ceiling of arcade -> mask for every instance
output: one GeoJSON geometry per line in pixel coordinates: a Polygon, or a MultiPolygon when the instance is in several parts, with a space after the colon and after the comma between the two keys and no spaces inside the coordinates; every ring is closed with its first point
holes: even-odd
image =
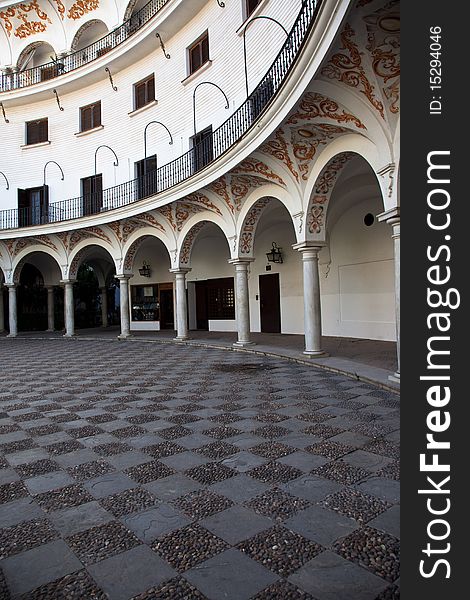
{"type": "Polygon", "coordinates": [[[399,25],[398,0],[359,0],[350,20],[346,21],[319,73],[280,128],[250,156],[208,186],[178,201],[135,216],[106,224],[55,234],[24,238],[14,238],[0,242],[0,266],[5,272],[30,248],[44,248],[56,255],[61,265],[67,265],[81,247],[98,243],[109,249],[115,259],[118,273],[129,267],[142,240],[149,235],[160,238],[168,249],[173,267],[189,258],[192,245],[204,222],[210,221],[219,225],[229,240],[233,256],[249,255],[252,251],[257,224],[271,197],[278,197],[288,209],[293,221],[298,241],[326,239],[327,209],[335,184],[343,171],[360,152],[361,143],[375,149],[376,165],[365,154],[361,154],[376,172],[378,195],[392,197],[396,186],[395,165],[399,162],[393,151],[399,116],[399,25]]]}
{"type": "Polygon", "coordinates": [[[23,50],[32,43],[39,42],[46,42],[52,46],[57,53],[69,50],[76,33],[88,21],[100,19],[110,28],[120,24],[130,0],[32,0],[27,2],[13,3],[0,9],[0,65],[15,65],[18,58],[23,50]]]}

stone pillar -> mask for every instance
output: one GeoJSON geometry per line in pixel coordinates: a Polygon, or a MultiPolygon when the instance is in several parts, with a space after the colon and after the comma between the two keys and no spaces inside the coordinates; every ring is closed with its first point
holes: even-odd
{"type": "Polygon", "coordinates": [[[47,331],[52,333],[55,329],[54,314],[54,286],[47,286],[47,312],[48,326],[47,331]]]}
{"type": "Polygon", "coordinates": [[[102,323],[102,327],[108,327],[108,302],[107,289],[106,287],[102,287],[101,289],[100,287],[101,301],[101,305],[102,323]]]}
{"type": "Polygon", "coordinates": [[[4,324],[4,310],[3,289],[3,284],[0,284],[0,333],[2,333],[5,331],[4,324]]]}
{"type": "Polygon", "coordinates": [[[395,304],[396,326],[397,354],[397,371],[389,378],[396,381],[400,381],[400,207],[396,207],[377,216],[379,221],[388,223],[392,228],[392,237],[394,244],[394,261],[395,283],[395,304]]]}
{"type": "Polygon", "coordinates": [[[129,293],[129,280],[132,275],[121,275],[116,277],[118,278],[120,285],[120,310],[121,332],[118,338],[121,339],[126,339],[131,336],[130,327],[130,316],[129,293]]]}
{"type": "Polygon", "coordinates": [[[321,309],[320,287],[318,255],[323,246],[319,246],[304,244],[297,244],[293,247],[301,252],[303,265],[304,316],[305,346],[304,354],[314,357],[327,356],[322,347],[322,332],[321,309]]]}
{"type": "Polygon", "coordinates": [[[74,322],[74,299],[73,286],[74,282],[70,280],[64,280],[61,282],[64,286],[64,300],[65,322],[65,332],[64,337],[72,337],[75,335],[74,322]]]}
{"type": "Polygon", "coordinates": [[[17,288],[16,284],[7,284],[9,295],[9,333],[8,337],[16,337],[18,332],[17,317],[17,288]]]}
{"type": "Polygon", "coordinates": [[[238,341],[233,345],[241,347],[254,344],[250,339],[250,323],[249,300],[248,273],[249,264],[255,259],[241,259],[237,259],[229,260],[229,263],[235,265],[235,295],[236,317],[238,336],[238,341]]]}
{"type": "Polygon", "coordinates": [[[176,292],[176,314],[177,336],[174,340],[181,341],[189,339],[187,320],[187,306],[186,283],[186,275],[192,269],[188,268],[183,268],[179,269],[170,269],[170,273],[175,274],[176,282],[175,286],[176,292]]]}

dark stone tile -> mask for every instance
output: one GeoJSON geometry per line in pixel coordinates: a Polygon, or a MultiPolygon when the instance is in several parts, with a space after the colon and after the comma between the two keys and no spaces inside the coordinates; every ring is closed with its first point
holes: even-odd
{"type": "Polygon", "coordinates": [[[88,599],[97,600],[108,600],[108,598],[91,577],[86,570],[81,570],[64,576],[54,581],[40,586],[33,591],[21,596],[20,600],[41,600],[48,598],[74,600],[88,599]]]}
{"type": "Polygon", "coordinates": [[[65,537],[107,523],[115,518],[108,512],[96,501],[91,501],[75,507],[63,509],[49,513],[48,517],[52,522],[57,530],[65,537]]]}
{"type": "Polygon", "coordinates": [[[9,588],[12,594],[23,594],[68,574],[83,568],[80,562],[63,540],[56,540],[8,558],[2,561],[2,568],[9,588]]]}
{"type": "Polygon", "coordinates": [[[176,474],[144,485],[143,487],[159,498],[165,501],[169,501],[201,488],[200,484],[193,480],[188,478],[181,474],[176,474]]]}
{"type": "Polygon", "coordinates": [[[302,498],[311,502],[319,502],[329,495],[344,488],[341,484],[310,474],[311,475],[306,475],[282,485],[281,488],[295,496],[302,498]]]}
{"type": "Polygon", "coordinates": [[[175,571],[164,561],[160,558],[146,546],[139,546],[102,561],[89,567],[89,571],[95,580],[107,595],[114,600],[127,600],[131,597],[175,576],[175,571]]]}
{"type": "Polygon", "coordinates": [[[148,544],[152,542],[157,538],[170,532],[190,524],[190,520],[184,516],[172,506],[166,503],[163,503],[156,506],[122,517],[121,521],[143,541],[148,544]]]}
{"type": "Polygon", "coordinates": [[[230,549],[204,562],[199,566],[185,573],[185,578],[210,599],[227,598],[234,600],[246,600],[275,581],[278,577],[258,563],[252,560],[236,549],[230,549]]]}
{"type": "Polygon", "coordinates": [[[370,494],[388,502],[395,504],[400,501],[400,486],[399,482],[384,478],[378,477],[372,477],[357,485],[357,487],[361,492],[370,494]]]}
{"type": "Polygon", "coordinates": [[[23,521],[35,519],[41,519],[46,517],[45,513],[34,500],[30,495],[7,503],[1,504],[0,507],[0,528],[9,527],[23,521]]]}
{"type": "Polygon", "coordinates": [[[228,498],[234,502],[241,503],[246,501],[266,491],[269,487],[268,485],[252,478],[244,474],[241,474],[224,481],[222,481],[211,486],[211,490],[228,498]]]}
{"type": "Polygon", "coordinates": [[[375,600],[376,596],[388,585],[382,579],[370,573],[366,570],[352,563],[329,551],[325,551],[307,563],[295,573],[288,578],[290,582],[309,593],[318,600],[350,600],[354,599],[369,600],[375,600]]]}
{"type": "Polygon", "coordinates": [[[24,482],[30,494],[33,495],[39,494],[60,488],[61,488],[74,483],[74,481],[65,471],[55,471],[50,473],[27,479],[24,482]]]}
{"type": "Polygon", "coordinates": [[[331,510],[328,510],[319,506],[312,506],[298,513],[290,519],[286,521],[285,526],[309,539],[314,541],[324,546],[329,546],[337,539],[347,535],[357,528],[358,524],[354,521],[331,510]]]}
{"type": "Polygon", "coordinates": [[[232,506],[232,507],[209,517],[200,522],[201,525],[231,545],[234,545],[264,530],[269,528],[273,525],[273,521],[246,508],[239,506],[232,506]]]}
{"type": "Polygon", "coordinates": [[[375,518],[368,522],[369,526],[389,534],[398,539],[400,539],[400,505],[395,505],[383,512],[375,518]]]}
{"type": "Polygon", "coordinates": [[[123,473],[115,472],[117,473],[110,473],[88,481],[84,484],[84,488],[88,490],[93,497],[92,499],[100,499],[135,487],[135,482],[123,473]]]}

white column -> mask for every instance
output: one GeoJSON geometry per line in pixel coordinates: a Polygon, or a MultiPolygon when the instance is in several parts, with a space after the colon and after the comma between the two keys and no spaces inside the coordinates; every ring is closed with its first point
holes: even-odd
{"type": "Polygon", "coordinates": [[[304,313],[305,348],[304,353],[309,356],[317,357],[326,355],[322,348],[322,331],[321,306],[318,255],[322,247],[318,246],[300,245],[298,244],[293,247],[302,253],[303,271],[304,313]]]}
{"type": "Polygon", "coordinates": [[[119,280],[120,286],[120,310],[121,332],[118,338],[121,339],[125,339],[131,336],[130,327],[130,315],[129,292],[129,283],[130,275],[122,275],[115,277],[119,280]]]}
{"type": "Polygon", "coordinates": [[[378,215],[378,220],[388,223],[392,228],[392,237],[394,245],[394,263],[395,285],[395,304],[396,326],[397,354],[397,371],[389,379],[400,381],[400,208],[398,207],[378,215]]]}
{"type": "Polygon", "coordinates": [[[55,329],[54,314],[54,286],[49,286],[45,289],[47,289],[47,312],[48,326],[47,331],[52,333],[55,329]]]}
{"type": "Polygon", "coordinates": [[[3,286],[4,285],[0,284],[0,333],[2,333],[5,331],[4,324],[4,309],[3,290],[3,286]]]}
{"type": "Polygon", "coordinates": [[[250,339],[250,325],[249,302],[248,271],[250,262],[254,259],[233,259],[228,262],[235,265],[235,297],[236,317],[238,336],[238,341],[233,345],[242,347],[254,344],[250,339]]]}
{"type": "Polygon", "coordinates": [[[108,304],[107,289],[106,287],[102,287],[101,289],[100,287],[101,299],[101,305],[102,323],[102,327],[108,327],[108,304]]]}
{"type": "Polygon", "coordinates": [[[73,286],[74,282],[70,280],[64,280],[60,283],[64,283],[64,300],[65,322],[65,332],[64,337],[72,337],[75,335],[74,322],[74,299],[73,286]]]}
{"type": "Polygon", "coordinates": [[[7,284],[9,295],[9,333],[8,337],[16,337],[18,332],[17,317],[17,293],[16,295],[17,288],[16,284],[7,284]]]}
{"type": "Polygon", "coordinates": [[[187,320],[187,305],[186,282],[186,275],[192,269],[188,268],[176,269],[170,269],[170,273],[174,273],[176,281],[175,283],[176,293],[176,314],[177,336],[174,340],[181,341],[189,339],[187,320]]]}

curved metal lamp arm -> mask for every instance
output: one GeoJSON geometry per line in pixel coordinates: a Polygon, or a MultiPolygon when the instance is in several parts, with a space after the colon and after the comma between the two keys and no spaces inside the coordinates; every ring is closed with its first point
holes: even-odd
{"type": "Polygon", "coordinates": [[[46,183],[46,169],[48,165],[52,163],[56,165],[60,169],[61,173],[61,179],[63,182],[64,178],[64,173],[61,167],[56,161],[50,160],[44,165],[43,176],[43,184],[45,187],[46,183]]]}
{"type": "Polygon", "coordinates": [[[247,57],[246,42],[246,32],[248,28],[254,21],[262,19],[271,21],[278,25],[284,32],[287,38],[289,34],[285,27],[278,21],[272,17],[260,15],[261,16],[256,16],[249,20],[246,25],[243,32],[244,63],[245,75],[246,93],[248,98],[249,94],[248,75],[247,57]]]}
{"type": "Polygon", "coordinates": [[[226,101],[225,109],[229,110],[230,104],[229,106],[229,101],[227,96],[220,86],[212,82],[206,81],[198,84],[195,88],[193,92],[193,115],[194,131],[194,135],[198,134],[197,133],[196,118],[196,93],[197,89],[203,85],[211,85],[217,88],[223,95],[226,101]]]}
{"type": "Polygon", "coordinates": [[[0,171],[0,176],[1,174],[4,178],[6,183],[6,190],[9,190],[9,182],[6,176],[3,172],[0,171]]]}
{"type": "Polygon", "coordinates": [[[225,7],[225,3],[223,1],[219,0],[217,0],[219,6],[223,8],[225,7]]]}
{"type": "Polygon", "coordinates": [[[160,45],[163,53],[166,59],[170,59],[171,57],[172,56],[168,53],[167,52],[163,41],[161,36],[159,32],[156,32],[155,35],[158,40],[159,38],[160,45]]]}
{"type": "Polygon", "coordinates": [[[145,126],[144,131],[144,161],[147,157],[147,131],[148,127],[152,124],[156,124],[162,126],[167,132],[170,138],[169,145],[173,145],[173,138],[171,133],[169,130],[166,125],[159,121],[151,121],[145,126]]]}
{"type": "Polygon", "coordinates": [[[97,154],[99,149],[102,148],[107,148],[114,154],[115,160],[114,165],[116,168],[119,164],[118,158],[115,152],[110,146],[106,145],[101,145],[96,148],[95,152],[94,163],[94,174],[96,178],[97,170],[97,154]]]}

